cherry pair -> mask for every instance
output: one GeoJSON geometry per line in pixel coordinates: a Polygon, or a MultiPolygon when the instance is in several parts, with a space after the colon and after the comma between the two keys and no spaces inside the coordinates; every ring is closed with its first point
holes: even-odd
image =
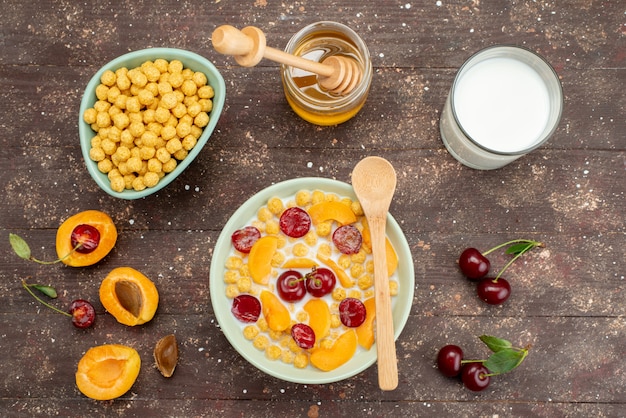
{"type": "Polygon", "coordinates": [[[464,250],[458,260],[459,266],[464,275],[471,281],[478,281],[477,288],[477,293],[480,299],[489,304],[496,305],[502,304],[510,297],[511,291],[511,287],[509,282],[501,276],[506,269],[518,258],[526,252],[536,247],[544,247],[543,243],[531,240],[521,239],[516,239],[499,245],[483,253],[481,253],[478,249],[471,247],[464,250]],[[505,253],[515,255],[496,276],[495,278],[489,278],[485,277],[489,272],[491,265],[489,260],[486,256],[492,252],[508,245],[509,245],[505,253]]]}

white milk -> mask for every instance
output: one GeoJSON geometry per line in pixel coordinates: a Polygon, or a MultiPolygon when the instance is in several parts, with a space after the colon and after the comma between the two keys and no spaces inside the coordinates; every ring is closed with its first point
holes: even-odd
{"type": "Polygon", "coordinates": [[[505,57],[493,57],[478,63],[467,70],[457,82],[453,96],[453,106],[460,124],[469,137],[484,147],[497,152],[518,152],[530,148],[542,139],[550,114],[550,98],[547,86],[539,74],[528,65],[516,59],[505,57]]]}

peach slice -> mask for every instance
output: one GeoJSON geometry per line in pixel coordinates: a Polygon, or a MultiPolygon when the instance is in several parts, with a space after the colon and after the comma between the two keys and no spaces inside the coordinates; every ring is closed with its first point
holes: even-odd
{"type": "Polygon", "coordinates": [[[357,348],[357,340],[356,333],[352,328],[341,335],[330,348],[318,348],[313,351],[310,357],[311,364],[323,371],[328,371],[333,370],[342,365],[351,359],[355,353],[357,348]]]}
{"type": "Polygon", "coordinates": [[[118,235],[115,225],[109,215],[97,210],[88,210],[78,213],[70,217],[63,222],[57,230],[56,239],[56,251],[58,256],[64,264],[74,267],[81,267],[93,265],[105,257],[113,248],[116,242],[118,235]],[[71,240],[72,232],[78,225],[86,224],[95,227],[100,234],[100,240],[97,247],[92,251],[88,253],[82,253],[74,250],[71,240]]]}
{"type": "Polygon", "coordinates": [[[117,344],[108,344],[90,348],[79,361],[75,378],[76,384],[81,393],[90,398],[97,400],[110,400],[120,397],[130,389],[137,379],[141,365],[141,360],[137,351],[133,348],[117,344]]]}
{"type": "Polygon", "coordinates": [[[308,212],[314,225],[315,225],[328,220],[333,220],[342,225],[350,224],[356,222],[356,216],[350,207],[343,203],[336,201],[325,201],[312,205],[308,210],[308,212]]]}
{"type": "Polygon", "coordinates": [[[322,299],[311,299],[303,306],[303,310],[309,314],[309,325],[314,331],[316,338],[316,342],[318,342],[329,334],[331,323],[331,313],[326,301],[322,299]]]}
{"type": "Polygon", "coordinates": [[[265,290],[260,293],[260,298],[262,306],[262,311],[270,329],[274,331],[284,331],[291,325],[291,317],[288,310],[272,292],[265,290]]]}
{"type": "MultiPolygon", "coordinates": [[[[398,259],[397,254],[393,246],[386,236],[385,244],[387,267],[387,273],[390,278],[396,270],[398,265],[398,259]]],[[[363,231],[362,229],[363,244],[370,248],[371,248],[371,237],[369,228],[366,221],[363,221],[363,231]]]]}
{"type": "Polygon", "coordinates": [[[248,261],[248,265],[251,277],[255,283],[264,285],[268,284],[272,267],[271,264],[272,259],[278,247],[278,239],[274,236],[264,236],[255,242],[250,251],[248,261]]]}
{"type": "Polygon", "coordinates": [[[105,309],[121,323],[128,326],[141,325],[151,320],[155,314],[158,306],[159,298],[158,292],[154,283],[140,272],[130,267],[118,267],[111,271],[102,282],[99,291],[100,300],[105,309]]]}
{"type": "Polygon", "coordinates": [[[357,339],[359,344],[368,351],[374,343],[374,321],[376,312],[375,307],[375,298],[370,298],[366,300],[365,299],[364,303],[366,311],[366,319],[360,326],[356,328],[357,339]]]}
{"type": "Polygon", "coordinates": [[[346,288],[350,288],[354,285],[355,281],[349,277],[347,273],[334,261],[328,257],[321,253],[317,253],[316,257],[324,264],[326,265],[334,272],[342,286],[346,288]]]}
{"type": "Polygon", "coordinates": [[[291,258],[285,261],[281,268],[286,269],[292,269],[303,268],[310,269],[318,265],[317,262],[309,258],[299,257],[301,258],[291,258]]]}

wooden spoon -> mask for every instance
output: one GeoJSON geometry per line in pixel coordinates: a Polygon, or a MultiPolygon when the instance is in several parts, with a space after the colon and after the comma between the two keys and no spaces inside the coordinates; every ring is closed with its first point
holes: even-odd
{"type": "Polygon", "coordinates": [[[385,241],[386,237],[385,230],[389,208],[396,186],[396,174],[392,165],[386,160],[380,157],[371,156],[363,159],[354,168],[352,174],[352,184],[357,197],[362,207],[370,228],[374,266],[374,275],[376,315],[376,338],[379,385],[382,390],[394,390],[398,384],[398,373],[391,302],[387,272],[385,241]]]}
{"type": "Polygon", "coordinates": [[[234,56],[238,64],[248,67],[255,66],[264,58],[283,64],[311,72],[318,75],[318,84],[324,89],[333,93],[344,95],[350,93],[362,78],[360,67],[354,59],[339,55],[333,55],[320,62],[310,60],[270,47],[266,46],[266,39],[264,33],[258,28],[250,26],[243,28],[241,31],[230,25],[223,25],[214,30],[211,38],[214,48],[220,53],[234,56]]]}

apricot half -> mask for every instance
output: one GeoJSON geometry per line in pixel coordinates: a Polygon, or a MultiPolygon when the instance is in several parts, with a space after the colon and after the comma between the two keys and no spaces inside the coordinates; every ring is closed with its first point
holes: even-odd
{"type": "Polygon", "coordinates": [[[110,400],[120,397],[130,389],[137,379],[140,370],[141,360],[137,351],[130,347],[117,344],[108,344],[94,347],[88,350],[80,360],[75,377],[77,386],[81,393],[90,398],[97,400],[110,400]]]}
{"type": "Polygon", "coordinates": [[[330,348],[318,348],[313,351],[310,358],[311,364],[323,371],[328,371],[333,370],[345,363],[352,358],[357,348],[357,340],[356,333],[352,328],[341,335],[330,348]]]}
{"type": "Polygon", "coordinates": [[[156,287],[152,281],[138,271],[130,267],[121,267],[113,269],[102,282],[99,290],[100,300],[105,309],[118,320],[117,321],[125,325],[132,326],[143,324],[151,320],[155,314],[159,300],[159,295],[156,287]]]}
{"type": "Polygon", "coordinates": [[[117,239],[117,230],[111,218],[106,214],[100,211],[94,210],[88,210],[76,214],[65,220],[60,226],[57,231],[56,240],[56,251],[59,258],[66,265],[74,267],[82,267],[92,265],[104,258],[113,248],[117,239]],[[77,252],[72,244],[71,236],[74,229],[81,225],[89,225],[95,227],[100,234],[98,243],[95,249],[87,253],[77,252]]]}

